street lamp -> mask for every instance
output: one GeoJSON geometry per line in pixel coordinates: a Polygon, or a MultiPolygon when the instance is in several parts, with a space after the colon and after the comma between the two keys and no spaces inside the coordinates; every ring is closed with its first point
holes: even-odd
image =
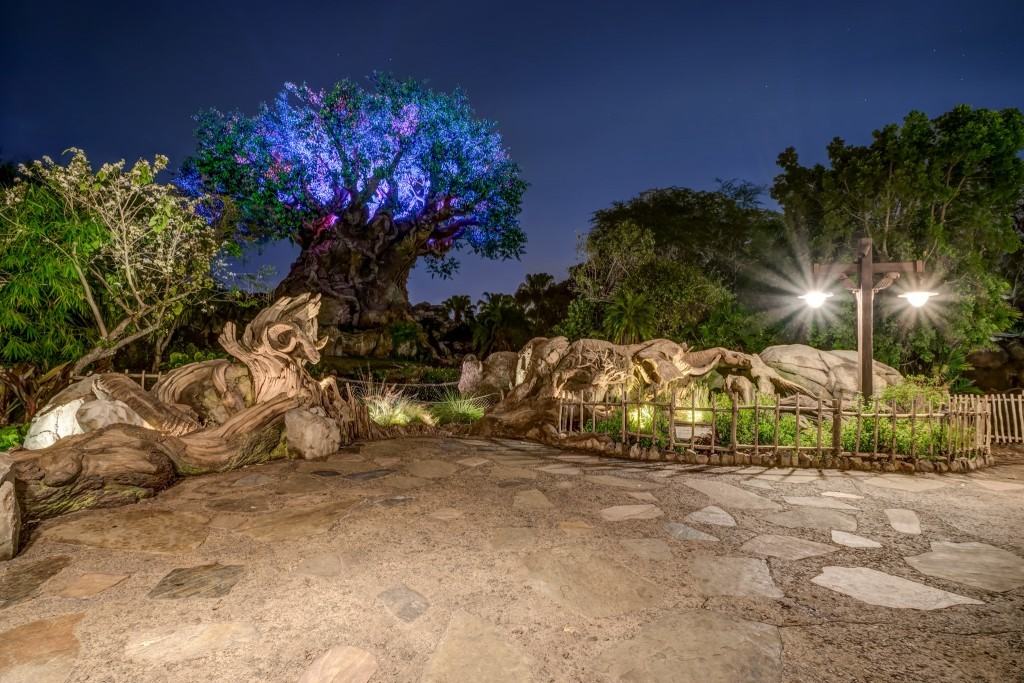
{"type": "MultiPolygon", "coordinates": [[[[873,262],[872,238],[861,238],[858,245],[857,261],[853,263],[814,264],[813,272],[816,277],[828,281],[835,279],[840,280],[855,297],[857,302],[858,357],[861,392],[865,398],[873,397],[873,318],[874,294],[891,286],[904,273],[924,273],[924,261],[890,262],[873,262]],[[854,274],[859,279],[855,285],[850,278],[854,274]],[[875,276],[879,274],[884,275],[876,284],[875,276]]],[[[925,291],[912,291],[901,295],[913,307],[920,308],[937,293],[925,291]]],[[[816,289],[800,296],[811,308],[820,308],[832,294],[816,289]]]]}

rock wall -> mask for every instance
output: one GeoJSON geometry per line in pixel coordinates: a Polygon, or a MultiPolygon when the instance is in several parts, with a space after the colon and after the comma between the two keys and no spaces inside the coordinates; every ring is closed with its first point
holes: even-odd
{"type": "Polygon", "coordinates": [[[1024,387],[1024,336],[1005,336],[996,340],[993,348],[971,353],[967,359],[973,368],[964,374],[984,391],[1000,392],[1024,387]]]}
{"type": "MultiPolygon", "coordinates": [[[[821,398],[849,398],[860,392],[859,364],[856,351],[841,350],[835,351],[824,351],[805,345],[793,344],[768,347],[759,354],[762,361],[784,377],[800,385],[813,396],[821,398]]],[[[902,382],[902,376],[897,370],[875,360],[873,369],[875,393],[880,393],[887,387],[902,382]]]]}

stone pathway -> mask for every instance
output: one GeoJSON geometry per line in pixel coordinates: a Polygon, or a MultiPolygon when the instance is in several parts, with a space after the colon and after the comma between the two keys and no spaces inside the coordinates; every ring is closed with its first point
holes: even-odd
{"type": "Polygon", "coordinates": [[[0,566],[0,681],[30,682],[91,680],[180,682],[202,680],[332,683],[451,681],[624,681],[1020,680],[1024,672],[1019,646],[1024,616],[1024,463],[954,477],[617,461],[519,441],[420,437],[358,445],[320,462],[278,462],[186,480],[150,501],[119,509],[86,511],[33,526],[24,555],[0,566]],[[893,642],[893,633],[914,637],[893,642]]]}

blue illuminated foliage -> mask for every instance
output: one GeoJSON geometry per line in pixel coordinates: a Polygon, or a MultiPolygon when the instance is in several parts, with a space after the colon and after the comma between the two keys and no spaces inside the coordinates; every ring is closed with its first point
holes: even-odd
{"type": "Polygon", "coordinates": [[[325,91],[288,83],[273,101],[262,105],[255,117],[212,110],[198,114],[198,151],[188,164],[182,182],[233,198],[250,233],[268,238],[289,237],[307,249],[325,243],[335,231],[360,230],[367,226],[394,231],[399,240],[413,240],[416,255],[431,255],[435,261],[452,247],[462,245],[489,258],[518,257],[526,240],[517,222],[524,185],[517,165],[511,160],[493,123],[476,117],[463,93],[437,93],[414,81],[378,76],[369,89],[346,80],[325,91]]]}

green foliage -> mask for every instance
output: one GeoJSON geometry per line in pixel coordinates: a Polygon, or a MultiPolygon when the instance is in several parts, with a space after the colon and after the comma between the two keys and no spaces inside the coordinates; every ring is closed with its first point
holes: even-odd
{"type": "Polygon", "coordinates": [[[597,315],[597,307],[595,303],[585,298],[576,298],[569,303],[565,318],[552,329],[552,334],[564,336],[573,341],[580,339],[597,337],[601,335],[595,332],[597,315]]]}
{"type": "Polygon", "coordinates": [[[946,386],[937,379],[923,376],[907,376],[902,383],[886,387],[879,396],[880,402],[883,408],[888,407],[895,403],[897,411],[904,413],[914,411],[921,413],[931,410],[937,410],[946,402],[950,393],[946,386]]]}
{"type": "Polygon", "coordinates": [[[525,312],[516,302],[513,296],[505,294],[484,293],[485,299],[478,304],[476,317],[473,326],[473,345],[479,355],[483,357],[494,351],[519,350],[529,339],[531,335],[530,325],[525,312]]]}
{"type": "Polygon", "coordinates": [[[420,332],[419,327],[415,322],[402,320],[392,323],[389,328],[393,349],[397,350],[411,342],[414,343],[418,340],[420,332]]]}
{"type": "Polygon", "coordinates": [[[476,421],[483,417],[487,407],[486,402],[480,398],[469,396],[464,396],[455,391],[447,391],[441,396],[440,400],[431,404],[429,409],[437,424],[443,425],[448,424],[468,424],[476,421]]]}
{"type": "MultiPolygon", "coordinates": [[[[878,261],[925,260],[936,281],[908,284],[939,289],[942,295],[935,303],[938,319],[890,317],[875,329],[880,358],[902,369],[921,371],[936,365],[945,348],[961,346],[968,350],[986,345],[993,334],[1008,328],[1015,315],[1006,298],[1009,288],[1004,277],[1005,257],[1018,251],[1021,240],[1012,220],[1024,186],[1024,117],[1016,108],[999,111],[960,106],[931,120],[921,112],[911,112],[902,122],[875,131],[870,145],[849,145],[837,137],[828,146],[829,165],[801,166],[794,148],[787,149],[778,157],[782,172],[776,179],[771,193],[783,207],[786,223],[796,242],[809,244],[811,258],[818,260],[850,260],[857,236],[873,237],[878,261]]],[[[842,312],[843,345],[851,349],[852,314],[847,306],[842,312]]]]}
{"type": "Polygon", "coordinates": [[[396,387],[384,384],[373,384],[363,390],[361,398],[368,411],[369,417],[377,424],[384,427],[408,425],[414,423],[420,423],[430,425],[434,424],[434,417],[425,405],[413,399],[400,389],[396,387]]]}
{"type": "Polygon", "coordinates": [[[7,451],[20,446],[28,432],[29,422],[22,424],[14,424],[0,427],[0,452],[7,451]]]}
{"type": "Polygon", "coordinates": [[[621,344],[633,344],[646,340],[653,335],[655,315],[655,308],[651,300],[643,294],[625,289],[620,289],[607,307],[604,318],[604,324],[605,332],[612,341],[621,344]]]}
{"type": "Polygon", "coordinates": [[[93,218],[62,200],[53,189],[41,183],[23,182],[2,192],[0,207],[0,366],[29,361],[44,368],[78,358],[93,344],[97,335],[74,260],[67,255],[74,252],[81,260],[89,260],[104,245],[107,238],[101,225],[93,218]]]}
{"type": "Polygon", "coordinates": [[[169,370],[177,368],[192,363],[201,362],[223,358],[227,358],[227,354],[223,350],[209,349],[199,349],[190,344],[183,350],[171,352],[164,367],[169,370]]]}

